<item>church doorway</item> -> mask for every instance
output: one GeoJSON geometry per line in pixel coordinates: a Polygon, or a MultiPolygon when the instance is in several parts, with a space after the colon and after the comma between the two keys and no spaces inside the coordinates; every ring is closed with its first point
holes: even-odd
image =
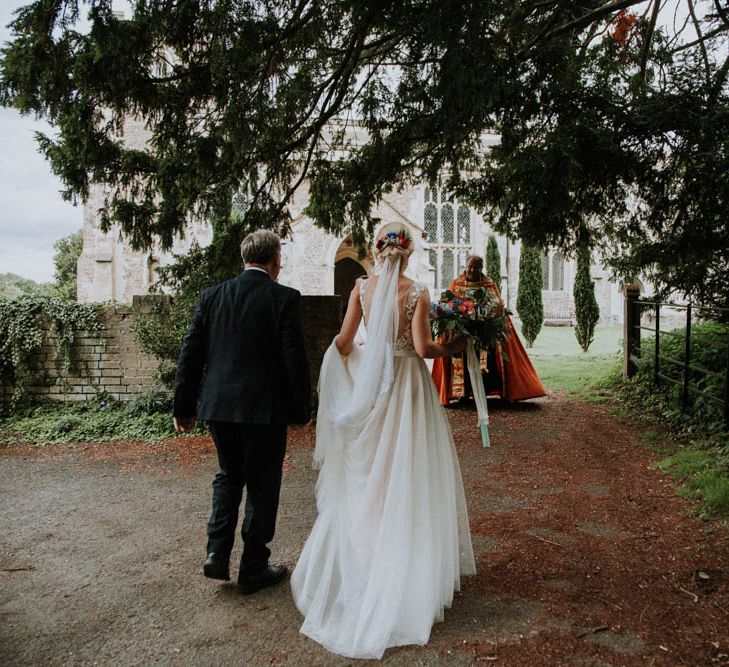
{"type": "Polygon", "coordinates": [[[351,257],[343,257],[335,262],[334,273],[334,295],[341,295],[342,313],[342,317],[345,314],[350,294],[355,285],[356,279],[367,274],[367,272],[363,265],[351,257]]]}

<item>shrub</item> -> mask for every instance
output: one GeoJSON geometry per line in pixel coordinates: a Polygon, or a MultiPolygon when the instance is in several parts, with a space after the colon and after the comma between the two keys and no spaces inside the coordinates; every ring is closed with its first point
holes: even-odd
{"type": "MultiPolygon", "coordinates": [[[[113,440],[141,440],[153,442],[174,436],[169,392],[149,392],[130,403],[119,402],[101,394],[95,400],[76,403],[61,403],[47,399],[35,404],[27,404],[11,416],[0,420],[0,440],[7,442],[19,441],[42,444],[75,441],[99,442],[113,440]]],[[[201,424],[193,432],[204,433],[205,427],[201,424]]]]}
{"type": "Polygon", "coordinates": [[[173,402],[173,397],[171,392],[167,390],[151,390],[140,395],[129,404],[129,412],[136,416],[164,413],[168,415],[172,414],[173,402]]]}
{"type": "MultiPolygon", "coordinates": [[[[691,339],[691,365],[721,375],[727,372],[727,349],[729,345],[729,326],[711,322],[693,324],[691,339]]],[[[664,412],[672,421],[687,422],[687,416],[680,408],[681,385],[664,383],[656,388],[653,382],[653,368],[655,337],[646,337],[641,342],[642,357],[637,362],[637,373],[634,380],[653,390],[667,402],[664,412]]],[[[710,432],[717,432],[724,428],[724,414],[722,405],[692,391],[690,397],[692,416],[699,421],[698,428],[705,428],[710,432]]],[[[676,359],[682,363],[685,359],[685,328],[678,328],[668,333],[678,335],[660,335],[660,356],[676,359]]],[[[719,399],[724,397],[724,378],[690,371],[690,385],[719,399]]],[[[669,362],[664,362],[660,364],[660,373],[680,382],[683,376],[683,367],[669,362]]]]}
{"type": "Polygon", "coordinates": [[[590,251],[588,246],[582,246],[579,250],[577,256],[577,269],[573,292],[575,305],[576,317],[575,334],[582,349],[586,352],[593,341],[595,328],[600,316],[599,306],[595,297],[594,290],[595,286],[590,274],[590,251]]]}
{"type": "Polygon", "coordinates": [[[496,238],[493,234],[489,236],[486,254],[486,273],[495,283],[498,289],[501,290],[502,286],[501,265],[501,259],[496,238]]]}
{"type": "Polygon", "coordinates": [[[95,305],[42,296],[33,296],[7,301],[0,301],[0,377],[12,387],[12,394],[8,406],[12,410],[16,409],[20,403],[27,399],[26,384],[30,374],[29,361],[30,355],[37,351],[44,342],[45,334],[44,319],[48,318],[58,335],[57,360],[66,369],[71,367],[70,351],[77,332],[95,332],[102,328],[95,305]]]}
{"type": "Polygon", "coordinates": [[[523,243],[521,249],[519,267],[519,279],[516,309],[522,323],[522,333],[526,340],[528,348],[532,346],[541,328],[544,317],[543,311],[542,292],[541,257],[539,248],[523,243]]]}

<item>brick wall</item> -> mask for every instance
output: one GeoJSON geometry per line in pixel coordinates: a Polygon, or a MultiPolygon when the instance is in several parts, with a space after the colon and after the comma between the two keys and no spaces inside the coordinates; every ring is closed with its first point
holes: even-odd
{"type": "MultiPolygon", "coordinates": [[[[27,387],[30,394],[47,396],[62,401],[88,400],[102,391],[119,400],[131,400],[143,392],[157,387],[155,375],[158,364],[156,359],[142,351],[135,337],[132,325],[137,312],[148,310],[154,297],[135,297],[132,306],[123,305],[101,306],[98,314],[103,328],[98,333],[77,335],[71,350],[71,367],[67,370],[61,367],[57,358],[57,335],[48,322],[42,347],[31,358],[31,376],[27,387]]],[[[340,296],[303,296],[302,301],[302,316],[313,386],[316,387],[319,369],[324,353],[341,326],[340,296]]],[[[9,396],[9,387],[0,387],[2,396],[9,396]]]]}
{"type": "Polygon", "coordinates": [[[27,388],[30,394],[47,396],[63,401],[73,401],[86,400],[104,391],[115,399],[128,400],[156,386],[155,373],[158,364],[155,358],[143,352],[138,345],[132,328],[135,307],[123,305],[99,307],[99,319],[103,328],[98,332],[77,334],[70,352],[71,366],[64,370],[57,356],[57,335],[48,321],[45,338],[40,350],[30,357],[32,371],[27,388]]]}

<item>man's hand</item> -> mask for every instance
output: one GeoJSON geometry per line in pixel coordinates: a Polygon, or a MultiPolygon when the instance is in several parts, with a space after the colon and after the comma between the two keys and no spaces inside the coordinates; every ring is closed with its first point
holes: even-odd
{"type": "Polygon", "coordinates": [[[173,424],[176,432],[181,433],[185,433],[193,429],[196,424],[196,417],[173,417],[173,424]]]}

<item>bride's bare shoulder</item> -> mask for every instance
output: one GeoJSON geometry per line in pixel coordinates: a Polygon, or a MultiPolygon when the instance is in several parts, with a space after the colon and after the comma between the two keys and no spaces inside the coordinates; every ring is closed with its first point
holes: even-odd
{"type": "Polygon", "coordinates": [[[399,286],[401,290],[408,290],[412,288],[416,283],[414,280],[404,275],[400,277],[399,286]]]}

